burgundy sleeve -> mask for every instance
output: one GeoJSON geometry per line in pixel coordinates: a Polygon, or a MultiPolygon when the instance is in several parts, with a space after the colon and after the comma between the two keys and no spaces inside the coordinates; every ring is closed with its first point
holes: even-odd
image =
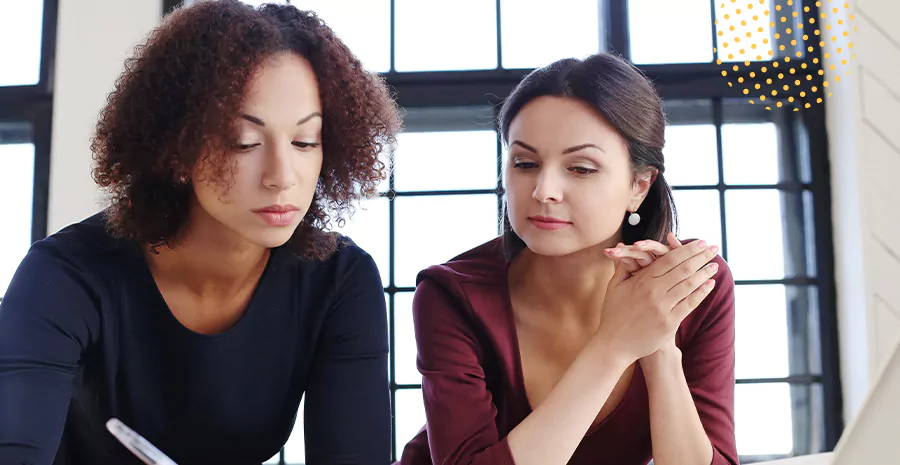
{"type": "Polygon", "coordinates": [[[413,312],[418,351],[417,367],[423,376],[422,384],[430,452],[433,463],[442,465],[469,464],[513,465],[514,461],[506,439],[500,439],[495,420],[497,411],[485,381],[485,375],[480,361],[484,355],[471,323],[464,315],[465,309],[462,302],[455,301],[450,294],[430,279],[423,279],[418,286],[413,301],[413,312]]]}
{"type": "Polygon", "coordinates": [[[715,276],[716,286],[712,292],[692,314],[688,338],[682,343],[684,373],[701,421],[714,450],[711,465],[738,465],[735,435],[734,410],[735,370],[735,314],[733,277],[725,261],[718,256],[713,260],[719,264],[719,270],[715,276]]]}

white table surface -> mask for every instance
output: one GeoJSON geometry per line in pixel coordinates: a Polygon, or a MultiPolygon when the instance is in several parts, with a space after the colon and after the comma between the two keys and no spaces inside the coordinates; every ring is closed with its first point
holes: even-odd
{"type": "Polygon", "coordinates": [[[833,458],[833,453],[823,453],[821,454],[815,454],[771,461],[761,462],[757,462],[753,465],[831,465],[833,458]]]}

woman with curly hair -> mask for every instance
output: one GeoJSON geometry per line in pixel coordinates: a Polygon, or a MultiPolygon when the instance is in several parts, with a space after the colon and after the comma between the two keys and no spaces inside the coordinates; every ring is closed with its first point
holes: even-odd
{"type": "Polygon", "coordinates": [[[93,178],[110,195],[108,209],[34,244],[14,276],[0,310],[0,463],[63,464],[140,463],[105,430],[108,419],[118,418],[179,463],[258,464],[278,453],[291,433],[301,396],[305,396],[306,463],[388,463],[390,459],[390,419],[387,322],[381,277],[372,258],[347,238],[327,232],[331,223],[339,223],[356,200],[374,194],[385,169],[378,156],[392,150],[400,124],[397,108],[379,76],[366,72],[348,49],[315,14],[287,6],[268,5],[255,9],[234,0],[198,3],[171,13],[128,61],[99,119],[92,146],[96,161],[93,178]]]}

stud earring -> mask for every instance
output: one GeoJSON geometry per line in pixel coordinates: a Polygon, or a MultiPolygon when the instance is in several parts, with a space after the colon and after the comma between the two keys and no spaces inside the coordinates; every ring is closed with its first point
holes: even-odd
{"type": "Polygon", "coordinates": [[[637,226],[640,222],[641,218],[639,214],[637,212],[633,212],[629,215],[628,219],[628,223],[632,226],[637,226]]]}

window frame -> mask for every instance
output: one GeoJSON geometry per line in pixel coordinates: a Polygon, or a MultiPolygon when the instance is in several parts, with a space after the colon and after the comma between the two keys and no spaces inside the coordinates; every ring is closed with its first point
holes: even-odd
{"type": "MultiPolygon", "coordinates": [[[[655,84],[663,100],[709,99],[713,106],[713,123],[716,127],[719,170],[719,184],[712,186],[677,186],[674,190],[711,189],[719,191],[723,257],[727,259],[725,192],[731,190],[771,188],[789,192],[810,191],[812,198],[812,224],[806,226],[813,231],[801,244],[808,249],[812,239],[816,275],[772,279],[735,281],[739,285],[779,284],[809,286],[815,289],[817,297],[819,355],[822,372],[818,375],[798,375],[781,378],[752,378],[736,380],[736,384],[750,384],[785,382],[793,386],[821,385],[824,422],[823,450],[832,451],[844,428],[843,406],[838,345],[830,182],[830,168],[824,104],[814,104],[790,115],[793,124],[777,123],[780,130],[787,129],[782,146],[793,163],[797,161],[799,145],[803,141],[809,156],[810,182],[780,182],[775,185],[725,185],[721,128],[726,122],[723,110],[723,101],[744,98],[738,89],[729,86],[721,76],[721,68],[715,62],[636,65],[655,84]]],[[[399,105],[404,108],[458,106],[498,105],[530,70],[502,69],[494,70],[408,73],[388,72],[383,74],[394,91],[399,105]]],[[[607,51],[629,57],[628,0],[598,0],[601,4],[600,30],[606,29],[599,44],[607,44],[607,51]]],[[[802,60],[814,76],[813,85],[822,86],[822,77],[816,73],[821,69],[821,49],[814,47],[815,52],[805,54],[802,60]],[[820,58],[820,63],[814,63],[812,58],[820,58]]],[[[393,348],[394,292],[413,292],[414,288],[394,287],[392,282],[384,290],[390,294],[391,340],[393,348]]],[[[760,69],[778,60],[755,62],[739,74],[752,84],[751,71],[761,76],[760,69]]],[[[417,389],[420,385],[396,384],[393,380],[395,358],[391,355],[391,398],[398,389],[417,389]]],[[[819,10],[814,0],[802,0],[799,8],[810,7],[804,18],[817,17],[819,10]]],[[[502,63],[502,51],[499,0],[497,0],[498,63],[502,63]]],[[[781,458],[785,456],[741,456],[742,463],[781,458]]],[[[389,251],[393,278],[393,257],[395,249],[392,216],[389,251]]],[[[797,90],[783,96],[793,96],[799,104],[814,100],[801,98],[797,90]]],[[[714,23],[716,2],[711,0],[710,21],[714,23]]],[[[402,195],[431,195],[431,192],[402,193],[402,195]]],[[[815,38],[810,38],[802,47],[815,45],[815,38]]],[[[498,215],[502,189],[498,182],[498,215]]],[[[502,160],[498,141],[498,171],[502,160]]],[[[713,23],[712,40],[716,44],[716,29],[713,23]]],[[[800,433],[794,420],[795,436],[800,433]]]]}
{"type": "Polygon", "coordinates": [[[30,143],[34,145],[34,169],[32,198],[31,239],[32,243],[47,236],[48,218],[53,97],[54,64],[55,60],[58,0],[43,0],[39,82],[33,85],[0,86],[0,144],[30,143]]]}
{"type": "MultiPolygon", "coordinates": [[[[822,374],[789,376],[784,378],[738,379],[735,384],[787,382],[792,386],[821,386],[824,421],[822,451],[833,450],[845,426],[841,383],[835,284],[829,153],[825,118],[826,104],[815,104],[814,98],[803,98],[793,89],[782,97],[793,96],[797,101],[799,111],[790,116],[790,124],[779,125],[779,130],[791,129],[781,146],[794,163],[802,146],[809,155],[810,182],[779,182],[774,188],[791,192],[806,191],[811,195],[812,224],[806,225],[802,245],[814,257],[815,273],[813,277],[803,276],[769,280],[739,280],[738,285],[778,284],[808,286],[816,290],[818,333],[817,338],[822,374]],[[813,104],[809,109],[799,106],[809,101],[813,104]]],[[[487,104],[497,107],[531,69],[502,69],[501,1],[495,0],[497,28],[497,68],[492,70],[412,72],[394,72],[394,1],[391,0],[390,71],[382,73],[402,108],[481,107],[487,104]]],[[[727,259],[725,191],[739,189],[772,188],[774,186],[733,186],[724,184],[722,139],[723,101],[745,98],[737,88],[729,87],[716,62],[641,65],[636,65],[655,84],[663,100],[708,100],[712,102],[713,122],[716,128],[719,183],[711,186],[679,186],[674,189],[710,189],[719,191],[723,255],[727,259]]],[[[395,197],[411,195],[465,195],[479,193],[495,193],[498,197],[498,219],[500,214],[502,190],[499,179],[494,189],[449,191],[395,192],[393,174],[389,178],[389,191],[381,195],[389,199],[389,283],[384,287],[388,297],[389,326],[391,347],[395,346],[395,297],[398,292],[413,292],[415,288],[394,286],[395,250],[395,197]]],[[[599,49],[629,57],[628,0],[596,0],[600,3],[599,49]]],[[[419,384],[395,384],[395,355],[392,349],[390,360],[392,419],[392,455],[395,461],[400,450],[396,448],[396,391],[407,389],[419,389],[419,384]]],[[[822,86],[823,78],[816,73],[822,69],[820,49],[812,36],[802,44],[803,48],[814,45],[814,51],[795,61],[806,63],[813,76],[813,85],[822,86]]],[[[760,69],[778,59],[753,63],[738,74],[752,84],[762,80],[748,77],[752,70],[761,76],[760,69]]],[[[814,0],[798,0],[798,10],[808,6],[809,12],[801,13],[804,19],[818,16],[819,10],[814,0]]],[[[743,463],[780,458],[784,456],[740,456],[743,463]]],[[[710,0],[713,45],[716,41],[715,15],[716,0],[710,0]]],[[[180,0],[163,0],[166,13],[180,4],[180,0]]],[[[502,161],[502,146],[497,142],[497,169],[499,174],[502,161]]],[[[807,433],[798,430],[798,421],[794,420],[794,435],[807,433]]],[[[282,449],[279,464],[285,464],[282,449]]],[[[809,346],[810,340],[800,341],[809,346]]]]}

